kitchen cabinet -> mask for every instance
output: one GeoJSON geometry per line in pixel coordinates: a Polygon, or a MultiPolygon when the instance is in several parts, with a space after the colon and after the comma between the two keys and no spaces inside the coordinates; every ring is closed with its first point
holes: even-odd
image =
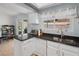
{"type": "Polygon", "coordinates": [[[79,48],[77,47],[75,47],[67,45],[62,44],[60,45],[61,51],[61,55],[64,56],[79,56],[79,48]]]}
{"type": "Polygon", "coordinates": [[[28,43],[27,45],[27,42],[25,46],[22,46],[22,51],[24,56],[31,56],[33,52],[33,46],[32,42],[28,43]]]}
{"type": "Polygon", "coordinates": [[[14,39],[14,55],[17,56],[22,56],[22,44],[23,42],[16,39],[14,39]]]}
{"type": "Polygon", "coordinates": [[[59,50],[57,48],[50,46],[48,46],[47,49],[47,56],[58,56],[59,54],[59,50]]]}
{"type": "Polygon", "coordinates": [[[37,38],[35,41],[36,45],[35,46],[36,51],[35,49],[35,54],[38,54],[40,56],[46,56],[46,40],[41,39],[37,38]]]}
{"type": "Polygon", "coordinates": [[[64,56],[79,56],[79,48],[77,47],[75,47],[67,45],[62,44],[60,45],[61,51],[61,55],[64,56]]]}
{"type": "Polygon", "coordinates": [[[58,43],[49,41],[48,40],[47,47],[48,45],[47,50],[47,55],[50,56],[78,56],[79,54],[79,48],[77,47],[75,47],[71,46],[58,43]]]}
{"type": "Polygon", "coordinates": [[[60,52],[59,43],[48,41],[47,42],[47,56],[59,56],[60,54],[60,52]]]}
{"type": "Polygon", "coordinates": [[[62,52],[62,56],[78,56],[78,54],[68,51],[64,50],[62,52]]]}
{"type": "Polygon", "coordinates": [[[15,44],[14,49],[14,55],[21,56],[30,56],[34,54],[40,56],[47,56],[45,55],[50,56],[79,56],[79,48],[77,47],[67,45],[55,42],[51,41],[47,41],[47,42],[46,44],[46,40],[45,40],[38,38],[34,37],[34,38],[29,39],[25,41],[19,41],[15,39],[14,40],[14,46],[15,44]],[[46,55],[46,53],[47,53],[47,54],[46,55]]]}
{"type": "Polygon", "coordinates": [[[30,38],[32,39],[26,40],[27,41],[23,42],[22,47],[22,52],[23,56],[31,56],[34,52],[34,48],[35,50],[34,45],[34,38],[30,38]]]}
{"type": "Polygon", "coordinates": [[[33,53],[35,48],[34,47],[34,39],[32,38],[33,39],[29,39],[25,41],[20,41],[16,39],[14,39],[14,55],[17,56],[31,56],[33,53]]]}
{"type": "Polygon", "coordinates": [[[33,37],[35,38],[32,38],[28,40],[25,41],[22,45],[22,54],[25,56],[30,56],[34,54],[40,56],[45,56],[46,54],[46,41],[38,38],[33,37]]]}
{"type": "MultiPolygon", "coordinates": [[[[77,5],[72,5],[74,4],[66,6],[63,8],[58,9],[58,11],[56,13],[56,18],[58,19],[67,18],[71,18],[78,17],[79,15],[79,10],[78,12],[79,8],[77,5]],[[60,14],[61,14],[61,15],[60,16],[60,14]]],[[[63,4],[63,6],[64,6],[64,5],[63,4]]]]}
{"type": "Polygon", "coordinates": [[[39,24],[39,14],[37,13],[30,13],[29,16],[29,23],[34,24],[39,24]]]}

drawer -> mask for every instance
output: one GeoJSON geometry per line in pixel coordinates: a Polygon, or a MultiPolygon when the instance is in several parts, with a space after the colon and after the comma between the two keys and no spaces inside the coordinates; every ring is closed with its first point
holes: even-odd
{"type": "Polygon", "coordinates": [[[49,41],[47,41],[47,45],[50,46],[57,48],[59,48],[60,44],[55,42],[49,41]]]}
{"type": "Polygon", "coordinates": [[[23,46],[32,42],[33,42],[33,39],[29,39],[25,41],[22,43],[23,46]]]}
{"type": "Polygon", "coordinates": [[[74,53],[79,53],[79,48],[77,47],[67,45],[61,44],[61,48],[64,50],[70,51],[74,53]]]}

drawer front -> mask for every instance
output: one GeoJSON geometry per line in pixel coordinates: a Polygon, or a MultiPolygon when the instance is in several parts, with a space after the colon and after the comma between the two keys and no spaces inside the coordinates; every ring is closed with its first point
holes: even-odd
{"type": "Polygon", "coordinates": [[[47,56],[58,56],[59,54],[59,50],[57,48],[50,46],[48,46],[47,49],[47,56]]]}
{"type": "Polygon", "coordinates": [[[22,43],[23,46],[30,43],[34,41],[33,39],[29,39],[25,41],[22,43]]]}
{"type": "Polygon", "coordinates": [[[60,44],[55,42],[49,41],[47,41],[47,45],[50,46],[57,48],[59,48],[60,44]]]}
{"type": "Polygon", "coordinates": [[[76,53],[70,52],[72,51],[62,50],[62,56],[78,56],[78,54],[76,53]]]}
{"type": "Polygon", "coordinates": [[[63,49],[61,50],[65,50],[70,51],[74,53],[79,53],[79,48],[77,47],[75,47],[67,45],[61,44],[61,47],[59,47],[63,49]]]}

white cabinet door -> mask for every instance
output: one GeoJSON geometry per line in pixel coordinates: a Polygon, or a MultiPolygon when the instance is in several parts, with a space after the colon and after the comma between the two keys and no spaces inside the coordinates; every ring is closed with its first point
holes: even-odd
{"type": "Polygon", "coordinates": [[[32,42],[29,43],[25,45],[27,46],[22,46],[22,50],[23,56],[31,56],[33,52],[33,49],[32,42]]]}
{"type": "Polygon", "coordinates": [[[47,55],[50,56],[58,56],[59,54],[59,50],[57,48],[50,46],[48,46],[47,49],[47,55]]]}
{"type": "Polygon", "coordinates": [[[17,56],[22,56],[22,43],[24,42],[14,39],[14,55],[17,56]]]}
{"type": "Polygon", "coordinates": [[[75,53],[69,51],[63,50],[62,52],[62,56],[79,56],[77,55],[79,54],[75,53]]]}
{"type": "Polygon", "coordinates": [[[60,44],[55,42],[49,41],[47,43],[48,48],[47,46],[47,55],[50,56],[59,56],[60,54],[60,45],[59,47],[60,44]]]}
{"type": "Polygon", "coordinates": [[[34,52],[34,48],[35,50],[34,45],[34,38],[32,38],[27,40],[23,43],[22,48],[22,52],[23,56],[31,56],[34,52]]]}
{"type": "Polygon", "coordinates": [[[77,47],[67,45],[61,44],[60,49],[61,47],[61,55],[64,56],[78,56],[79,54],[79,48],[77,47]]]}
{"type": "Polygon", "coordinates": [[[36,46],[35,51],[35,53],[39,55],[44,56],[46,55],[46,41],[42,39],[37,38],[35,48],[36,46]]]}

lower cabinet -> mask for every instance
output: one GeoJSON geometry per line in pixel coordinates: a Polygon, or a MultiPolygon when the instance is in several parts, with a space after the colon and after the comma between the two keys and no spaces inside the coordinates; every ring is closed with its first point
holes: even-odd
{"type": "Polygon", "coordinates": [[[35,54],[39,55],[40,56],[46,56],[46,40],[43,40],[38,38],[34,41],[36,42],[35,49],[35,54]]]}
{"type": "Polygon", "coordinates": [[[59,43],[58,43],[51,41],[47,41],[47,56],[59,56],[60,54],[59,43]]]}
{"type": "Polygon", "coordinates": [[[25,41],[22,46],[22,55],[25,56],[37,55],[40,56],[46,56],[46,40],[44,40],[37,38],[32,38],[30,39],[25,41]]]}
{"type": "Polygon", "coordinates": [[[50,46],[48,46],[47,49],[47,56],[58,56],[59,54],[59,50],[57,48],[50,46]]]}
{"type": "Polygon", "coordinates": [[[15,53],[14,51],[15,55],[20,56],[30,56],[34,54],[40,56],[47,56],[45,55],[50,56],[79,56],[79,48],[77,47],[75,47],[71,46],[58,43],[51,41],[47,41],[47,42],[46,44],[46,40],[41,39],[37,38],[32,38],[25,41],[22,41],[14,40],[15,44],[15,50],[14,48],[15,53]]]}
{"type": "Polygon", "coordinates": [[[22,44],[23,42],[16,39],[14,39],[14,56],[22,56],[23,55],[22,52],[22,44]]]}
{"type": "Polygon", "coordinates": [[[75,47],[67,45],[61,44],[60,46],[61,50],[59,51],[61,51],[61,55],[64,56],[79,56],[79,48],[77,47],[75,47]]]}
{"type": "Polygon", "coordinates": [[[75,47],[71,46],[58,43],[50,41],[48,41],[47,47],[48,45],[47,50],[47,56],[79,56],[79,48],[77,47],[75,47]]]}
{"type": "Polygon", "coordinates": [[[34,38],[27,40],[23,43],[22,48],[22,55],[25,56],[31,56],[34,52],[34,48],[35,50],[34,45],[34,38]]]}
{"type": "Polygon", "coordinates": [[[60,53],[62,53],[62,56],[79,56],[77,55],[79,54],[68,51],[64,50],[60,53]]]}
{"type": "Polygon", "coordinates": [[[26,46],[22,46],[22,52],[23,56],[31,56],[33,52],[33,48],[32,43],[28,43],[30,44],[26,44],[26,46]]]}

